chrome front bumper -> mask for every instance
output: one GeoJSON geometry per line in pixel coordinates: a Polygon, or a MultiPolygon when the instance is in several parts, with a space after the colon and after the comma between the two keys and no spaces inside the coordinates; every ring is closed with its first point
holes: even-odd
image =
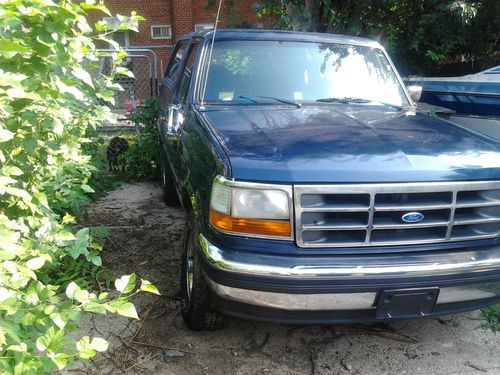
{"type": "MultiPolygon", "coordinates": [[[[219,296],[225,299],[237,302],[276,309],[289,310],[329,311],[332,310],[361,310],[376,309],[377,292],[361,293],[337,293],[315,294],[293,294],[257,291],[225,286],[217,283],[209,279],[208,283],[214,292],[219,296]]],[[[492,298],[500,295],[500,282],[493,284],[488,284],[486,291],[481,284],[472,286],[456,287],[449,287],[441,288],[438,297],[437,304],[471,301],[492,298]]]]}
{"type": "MultiPolygon", "coordinates": [[[[320,278],[339,277],[347,279],[354,278],[366,278],[368,283],[371,278],[379,277],[392,278],[396,281],[401,278],[430,278],[450,274],[469,274],[500,270],[500,257],[497,251],[495,256],[483,259],[465,259],[456,257],[447,261],[440,261],[400,264],[370,264],[365,266],[311,265],[313,266],[293,265],[281,266],[241,262],[226,258],[222,250],[208,241],[201,233],[198,239],[200,250],[205,262],[215,269],[235,275],[250,276],[276,277],[286,281],[291,278],[308,280],[320,278]]],[[[215,294],[224,299],[240,303],[269,308],[284,310],[318,311],[337,310],[364,310],[375,309],[378,291],[339,293],[283,293],[271,291],[262,291],[236,287],[221,284],[207,277],[207,282],[215,294]]],[[[500,297],[500,281],[497,277],[493,282],[440,287],[437,305],[451,303],[489,299],[500,297]]]]}

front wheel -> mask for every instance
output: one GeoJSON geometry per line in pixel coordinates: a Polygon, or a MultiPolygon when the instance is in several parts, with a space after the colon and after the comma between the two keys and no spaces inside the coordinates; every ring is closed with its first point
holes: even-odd
{"type": "Polygon", "coordinates": [[[186,227],[184,242],[182,261],[181,300],[181,312],[186,325],[190,330],[216,330],[222,328],[224,321],[224,316],[214,309],[209,297],[209,287],[204,278],[202,273],[198,256],[195,247],[195,237],[192,224],[188,223],[186,227]]]}

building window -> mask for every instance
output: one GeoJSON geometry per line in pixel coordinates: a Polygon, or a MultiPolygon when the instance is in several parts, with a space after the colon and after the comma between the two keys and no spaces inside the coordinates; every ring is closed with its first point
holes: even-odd
{"type": "Polygon", "coordinates": [[[151,38],[154,39],[172,39],[172,30],[170,25],[154,25],[152,26],[151,27],[151,38]]]}
{"type": "Polygon", "coordinates": [[[198,32],[206,30],[210,30],[214,29],[214,24],[210,23],[206,23],[208,24],[196,24],[195,27],[195,32],[198,32]]]}
{"type": "Polygon", "coordinates": [[[118,31],[113,33],[112,35],[112,39],[120,45],[120,47],[125,48],[129,48],[130,46],[130,36],[129,32],[125,30],[126,31],[118,31]]]}
{"type": "MultiPolygon", "coordinates": [[[[113,32],[111,36],[112,39],[119,44],[120,47],[125,49],[130,47],[130,30],[118,30],[113,32]]],[[[117,16],[113,16],[109,17],[104,17],[102,20],[108,24],[111,29],[116,29],[120,26],[121,22],[117,16]]],[[[133,27],[138,28],[138,21],[129,21],[128,25],[133,27]]]]}

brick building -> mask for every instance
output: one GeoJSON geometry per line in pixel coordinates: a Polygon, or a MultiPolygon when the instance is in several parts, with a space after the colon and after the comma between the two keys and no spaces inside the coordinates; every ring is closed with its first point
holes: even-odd
{"type": "MultiPolygon", "coordinates": [[[[113,39],[128,51],[127,66],[134,74],[135,79],[123,78],[118,81],[124,89],[115,93],[115,108],[124,108],[136,99],[143,100],[156,93],[159,81],[162,77],[172,50],[179,37],[189,32],[213,28],[219,0],[104,0],[114,19],[118,15],[130,15],[133,10],[146,19],[138,23],[138,32],[126,31],[115,32],[113,39]]],[[[261,28],[266,21],[257,17],[252,6],[258,0],[223,0],[219,27],[261,28]]],[[[108,17],[100,12],[90,12],[88,16],[91,24],[108,17]]],[[[102,60],[97,74],[105,73],[110,69],[109,60],[102,60]]],[[[111,48],[103,44],[98,48],[111,48]]]]}
{"type": "MultiPolygon", "coordinates": [[[[159,57],[158,67],[160,71],[165,67],[172,48],[179,36],[194,31],[213,28],[217,8],[218,0],[106,0],[105,3],[113,14],[130,15],[131,11],[135,11],[146,20],[139,22],[139,32],[120,32],[115,35],[114,39],[126,48],[144,48],[153,49],[159,57]]],[[[255,12],[252,7],[256,0],[224,0],[219,27],[235,27],[252,28],[261,27],[261,20],[256,17],[255,12]]],[[[96,21],[95,16],[91,14],[92,21],[96,21]]]]}

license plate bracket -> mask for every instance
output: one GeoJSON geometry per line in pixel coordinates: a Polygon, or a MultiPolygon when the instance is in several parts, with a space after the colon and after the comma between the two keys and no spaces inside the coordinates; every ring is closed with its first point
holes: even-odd
{"type": "Polygon", "coordinates": [[[439,287],[433,288],[415,289],[383,290],[379,295],[376,313],[377,319],[385,319],[408,318],[422,317],[428,315],[432,312],[437,300],[439,292],[439,287]]]}

